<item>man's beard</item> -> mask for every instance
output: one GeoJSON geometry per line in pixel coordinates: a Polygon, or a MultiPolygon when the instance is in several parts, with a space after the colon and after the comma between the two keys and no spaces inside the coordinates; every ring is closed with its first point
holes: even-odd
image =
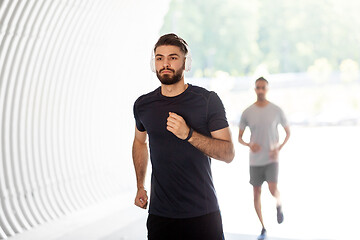
{"type": "Polygon", "coordinates": [[[168,70],[176,73],[173,74],[175,75],[170,76],[170,74],[168,74],[160,75],[158,71],[157,70],[156,74],[161,83],[165,85],[170,85],[178,83],[182,78],[183,74],[183,70],[181,68],[179,71],[175,71],[171,69],[162,69],[159,71],[168,70]]]}

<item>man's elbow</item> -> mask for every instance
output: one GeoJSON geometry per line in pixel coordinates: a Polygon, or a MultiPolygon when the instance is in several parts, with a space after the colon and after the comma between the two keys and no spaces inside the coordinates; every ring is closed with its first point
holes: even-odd
{"type": "Polygon", "coordinates": [[[224,160],[226,163],[231,163],[233,160],[235,156],[235,153],[234,148],[231,148],[229,152],[224,160]]]}

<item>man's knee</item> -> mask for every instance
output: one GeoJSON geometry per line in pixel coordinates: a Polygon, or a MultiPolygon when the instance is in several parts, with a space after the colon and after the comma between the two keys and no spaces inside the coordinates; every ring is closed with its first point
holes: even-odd
{"type": "Polygon", "coordinates": [[[261,192],[261,186],[258,186],[253,188],[254,192],[254,201],[256,201],[260,200],[261,192]]]}
{"type": "Polygon", "coordinates": [[[273,196],[277,195],[278,192],[277,183],[270,183],[272,182],[268,183],[270,192],[273,196]]]}

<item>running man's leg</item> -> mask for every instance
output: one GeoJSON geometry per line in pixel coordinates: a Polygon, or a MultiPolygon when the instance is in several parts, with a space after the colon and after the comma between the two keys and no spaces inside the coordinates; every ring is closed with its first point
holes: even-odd
{"type": "Polygon", "coordinates": [[[268,183],[269,188],[270,192],[272,195],[276,200],[276,206],[281,206],[280,193],[277,186],[278,180],[279,167],[279,163],[277,161],[266,166],[265,174],[265,178],[268,183]]]}
{"type": "Polygon", "coordinates": [[[278,180],[279,164],[277,163],[272,163],[274,164],[269,164],[267,169],[266,172],[266,180],[268,183],[269,188],[270,192],[275,199],[276,199],[277,219],[277,220],[279,224],[283,222],[284,218],[284,216],[282,210],[282,206],[280,197],[280,193],[278,189],[278,183],[277,185],[278,180]]]}
{"type": "Polygon", "coordinates": [[[262,215],[261,206],[261,186],[255,186],[253,187],[254,195],[254,206],[259,219],[263,228],[264,230],[265,228],[262,215]]]}
{"type": "Polygon", "coordinates": [[[276,200],[276,205],[277,207],[282,205],[281,204],[280,193],[278,189],[277,184],[276,182],[268,182],[268,184],[270,192],[272,195],[276,200]]]}
{"type": "Polygon", "coordinates": [[[148,240],[167,240],[169,239],[180,240],[180,233],[182,232],[181,225],[178,219],[173,219],[149,214],[148,217],[147,222],[148,236],[148,240]]]}
{"type": "Polygon", "coordinates": [[[267,169],[263,166],[250,166],[250,183],[253,187],[254,197],[254,204],[255,210],[263,228],[264,229],[265,229],[262,215],[261,206],[261,189],[262,185],[265,180],[265,169],[267,169]]]}
{"type": "Polygon", "coordinates": [[[186,240],[224,240],[224,235],[223,231],[222,220],[220,211],[216,211],[216,212],[193,218],[181,219],[182,226],[181,239],[186,240]]]}

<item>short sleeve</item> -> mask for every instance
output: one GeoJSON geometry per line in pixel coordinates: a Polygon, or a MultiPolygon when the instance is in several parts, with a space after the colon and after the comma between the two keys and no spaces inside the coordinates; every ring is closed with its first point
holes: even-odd
{"type": "Polygon", "coordinates": [[[221,100],[218,95],[214,92],[210,92],[210,94],[208,104],[208,128],[210,132],[222,129],[228,127],[229,125],[227,121],[225,109],[221,100]]]}
{"type": "Polygon", "coordinates": [[[280,123],[283,127],[287,127],[288,126],[288,122],[286,117],[282,109],[278,109],[280,110],[280,123]]]}
{"type": "Polygon", "coordinates": [[[146,131],[146,130],[141,121],[138,114],[137,107],[138,102],[137,100],[134,104],[133,109],[134,116],[136,124],[137,129],[142,132],[146,131]]]}
{"type": "Polygon", "coordinates": [[[239,127],[240,130],[245,130],[245,129],[248,125],[246,117],[246,111],[244,111],[242,115],[241,115],[239,127]]]}

